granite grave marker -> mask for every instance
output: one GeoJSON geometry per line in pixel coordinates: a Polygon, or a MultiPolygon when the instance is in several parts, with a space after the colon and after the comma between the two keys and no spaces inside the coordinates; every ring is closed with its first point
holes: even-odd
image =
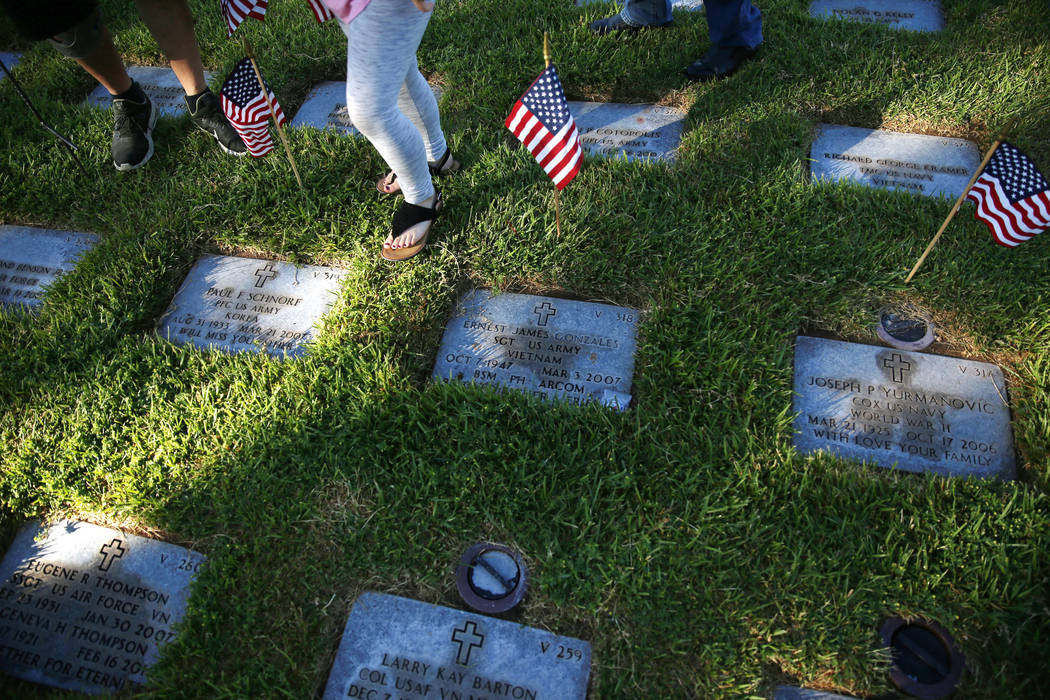
{"type": "Polygon", "coordinates": [[[144,670],[157,661],[161,647],[175,636],[174,627],[185,614],[190,585],[205,557],[181,547],[82,522],[66,520],[45,528],[34,522],[21,529],[0,565],[0,670],[26,680],[86,693],[117,692],[132,683],[144,683],[144,670]]]}
{"type": "Polygon", "coordinates": [[[810,16],[854,22],[879,24],[895,29],[923,32],[936,32],[944,29],[944,17],[941,3],[937,0],[813,0],[810,6],[810,16]]]}
{"type": "MultiPolygon", "coordinates": [[[[17,52],[4,51],[0,51],[0,61],[14,74],[14,69],[21,59],[22,54],[17,52]]],[[[0,82],[6,80],[7,75],[4,71],[0,70],[0,82]]],[[[16,80],[20,85],[22,82],[16,75],[16,80]]]]}
{"type": "Polygon", "coordinates": [[[304,344],[314,339],[320,319],[336,301],[345,270],[318,266],[297,266],[283,262],[224,256],[204,255],[194,266],[176,294],[158,329],[160,335],[174,342],[219,348],[228,352],[263,351],[275,356],[298,356],[305,352],[304,344]]]}
{"type": "MultiPolygon", "coordinates": [[[[140,66],[126,66],[127,72],[143,89],[157,108],[160,116],[178,116],[186,112],[185,92],[170,67],[140,66]]],[[[86,104],[108,110],[112,104],[111,96],[104,86],[98,85],[87,98],[86,104]]],[[[212,78],[212,73],[205,70],[205,80],[210,83],[212,78]]]]}
{"type": "MultiPolygon", "coordinates": [[[[346,107],[346,83],[342,81],[327,81],[319,84],[313,88],[290,123],[291,127],[311,126],[319,129],[336,131],[348,136],[360,136],[360,132],[355,128],[349,118],[346,107]]],[[[436,98],[440,102],[442,91],[440,87],[430,86],[436,98]]]]}
{"type": "Polygon", "coordinates": [[[358,598],[350,613],[324,693],[323,700],[358,698],[364,700],[441,698],[448,700],[511,698],[519,700],[585,700],[592,653],[588,642],[502,620],[385,594],[365,593],[358,598]]]}
{"type": "Polygon", "coordinates": [[[60,276],[72,270],[81,256],[98,242],[98,237],[92,234],[17,226],[0,225],[0,307],[8,309],[31,309],[42,304],[42,296],[46,288],[60,276]]]}
{"type": "Polygon", "coordinates": [[[851,697],[817,690],[785,686],[779,686],[775,692],[773,700],[856,700],[851,697]]]}
{"type": "Polygon", "coordinates": [[[837,125],[821,124],[811,148],[811,171],[813,180],[839,181],[848,180],[870,187],[910,192],[927,196],[956,198],[962,193],[982,160],[976,144],[963,139],[893,132],[837,125]]]}
{"type": "Polygon", "coordinates": [[[662,160],[673,161],[683,133],[686,114],[682,111],[657,105],[584,102],[569,101],[569,107],[579,131],[581,146],[587,154],[615,158],[623,157],[630,161],[662,160]]]}
{"type": "Polygon", "coordinates": [[[446,328],[433,373],[435,379],[482,383],[524,391],[550,399],[564,400],[579,405],[595,402],[622,409],[629,405],[634,361],[635,339],[639,313],[635,309],[604,304],[518,294],[494,294],[484,290],[475,290],[461,298],[446,328]]]}
{"type": "Polygon", "coordinates": [[[843,457],[914,472],[933,472],[943,475],[1011,479],[1015,477],[1015,460],[1006,387],[1001,369],[989,363],[805,336],[796,340],[794,384],[795,400],[794,445],[803,454],[826,450],[843,457]]]}
{"type": "MultiPolygon", "coordinates": [[[[672,0],[672,10],[695,11],[701,11],[704,7],[703,0],[672,0]]],[[[607,3],[609,0],[576,0],[576,6],[584,6],[599,3],[607,3]]]]}

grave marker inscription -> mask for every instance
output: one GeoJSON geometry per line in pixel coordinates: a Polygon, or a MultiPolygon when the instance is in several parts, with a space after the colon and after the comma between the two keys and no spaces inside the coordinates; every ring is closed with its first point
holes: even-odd
{"type": "Polygon", "coordinates": [[[944,29],[944,17],[940,2],[936,0],[814,0],[809,7],[811,16],[852,22],[880,24],[895,29],[925,32],[936,32],[944,29]]]}
{"type": "Polygon", "coordinates": [[[773,700],[856,700],[848,696],[840,695],[818,690],[786,686],[779,686],[775,692],[773,700]]]}
{"type": "Polygon", "coordinates": [[[795,400],[794,445],[803,454],[826,450],[843,457],[914,472],[934,472],[942,475],[1011,479],[1015,477],[1015,461],[1006,386],[1000,368],[987,363],[930,354],[803,336],[796,340],[794,384],[795,400]]]}
{"type": "Polygon", "coordinates": [[[314,339],[320,318],[327,312],[336,300],[345,270],[318,266],[297,267],[289,263],[236,257],[204,255],[194,266],[176,294],[157,331],[160,335],[174,342],[219,348],[228,352],[263,351],[275,356],[298,356],[305,352],[304,344],[314,339]]]}
{"type": "MultiPolygon", "coordinates": [[[[672,0],[672,10],[695,11],[701,11],[704,7],[703,0],[672,0]]],[[[576,0],[576,5],[581,7],[592,4],[609,2],[606,0],[576,0]]]]}
{"type": "MultiPolygon", "coordinates": [[[[346,84],[342,81],[326,81],[315,86],[307,96],[304,102],[290,123],[291,127],[311,126],[319,129],[336,131],[348,136],[360,136],[360,132],[354,127],[347,113],[345,92],[346,84]]],[[[430,86],[436,99],[440,101],[442,91],[440,87],[430,86]]]]}
{"type": "Polygon", "coordinates": [[[821,124],[810,150],[812,180],[840,181],[849,180],[869,187],[910,192],[927,196],[956,198],[964,191],[969,180],[980,164],[981,156],[975,144],[963,139],[892,132],[837,125],[821,124]]]}
{"type": "MultiPolygon", "coordinates": [[[[185,92],[172,70],[168,67],[140,66],[126,66],[127,72],[143,89],[157,108],[160,116],[178,116],[186,112],[185,92]]],[[[104,86],[98,85],[90,94],[85,102],[89,105],[108,110],[112,104],[111,96],[104,86]]],[[[213,73],[205,71],[205,80],[210,83],[213,73]]]]}
{"type": "Polygon", "coordinates": [[[46,288],[62,275],[72,270],[81,256],[98,242],[98,237],[92,234],[5,225],[0,227],[0,307],[15,309],[30,309],[40,306],[43,302],[42,297],[46,288]]]}
{"type": "Polygon", "coordinates": [[[45,528],[34,522],[21,529],[0,565],[0,671],[25,680],[88,693],[112,692],[145,681],[144,671],[158,659],[160,648],[175,636],[173,629],[185,613],[190,585],[205,557],[181,547],[90,524],[66,520],[45,528]]]}
{"type": "Polygon", "coordinates": [[[524,391],[550,399],[558,399],[581,405],[594,402],[623,409],[629,404],[634,362],[635,339],[639,313],[634,309],[603,304],[520,294],[493,294],[483,289],[467,293],[458,304],[446,328],[433,373],[435,379],[482,383],[524,391]]]}
{"type": "Polygon", "coordinates": [[[683,111],[657,105],[584,102],[570,101],[569,107],[579,131],[581,145],[586,154],[615,158],[623,157],[630,161],[660,160],[671,161],[676,157],[675,152],[681,141],[686,115],[683,111]]]}
{"type": "Polygon", "coordinates": [[[364,593],[357,599],[349,616],[324,693],[323,700],[341,700],[348,698],[415,700],[434,698],[465,700],[469,698],[516,698],[520,700],[585,700],[590,667],[591,650],[588,642],[473,613],[465,612],[386,594],[364,593]]]}

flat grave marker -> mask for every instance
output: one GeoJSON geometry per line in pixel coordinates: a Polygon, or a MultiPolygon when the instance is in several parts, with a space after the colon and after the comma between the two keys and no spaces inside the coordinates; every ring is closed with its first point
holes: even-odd
{"type": "Polygon", "coordinates": [[[893,132],[837,125],[821,124],[811,148],[811,174],[814,181],[852,181],[869,187],[910,192],[927,196],[956,198],[962,193],[982,160],[976,144],[963,139],[893,132]]]}
{"type": "MultiPolygon", "coordinates": [[[[6,51],[0,51],[0,59],[6,67],[14,73],[15,66],[20,62],[23,53],[6,51]]],[[[7,75],[4,71],[0,70],[0,82],[6,80],[7,75]]],[[[17,75],[16,79],[19,84],[23,82],[17,75]]]]}
{"type": "MultiPolygon", "coordinates": [[[[139,84],[156,106],[160,116],[179,116],[186,112],[185,92],[170,67],[140,66],[126,66],[129,75],[139,84]]],[[[111,95],[103,86],[99,85],[90,93],[86,101],[88,105],[108,110],[112,105],[111,95]]],[[[205,80],[210,83],[214,74],[205,70],[205,80]]]]}
{"type": "Polygon", "coordinates": [[[846,696],[817,690],[786,686],[779,686],[775,692],[773,700],[857,700],[850,696],[846,696]]]}
{"type": "MultiPolygon", "coordinates": [[[[703,0],[672,0],[672,10],[695,11],[701,11],[704,7],[703,0]]],[[[576,6],[584,6],[599,3],[607,3],[609,0],[576,0],[576,6]]]]}
{"type": "Polygon", "coordinates": [[[318,266],[297,267],[289,263],[227,256],[204,255],[198,260],[182,284],[160,323],[157,333],[171,341],[221,349],[228,352],[266,352],[274,356],[299,356],[305,352],[304,344],[314,339],[320,319],[336,301],[345,270],[318,266]]]}
{"type": "Polygon", "coordinates": [[[0,671],[33,682],[88,693],[114,692],[145,681],[144,671],[158,659],[161,646],[176,636],[173,628],[185,614],[190,585],[205,557],[185,548],[86,523],[64,520],[47,527],[31,522],[19,532],[0,565],[0,671]]]}
{"type": "MultiPolygon", "coordinates": [[[[346,105],[346,85],[344,81],[325,81],[315,86],[307,96],[304,102],[289,125],[294,128],[309,126],[324,130],[333,130],[347,136],[360,136],[360,132],[354,127],[348,116],[346,105]]],[[[439,102],[442,94],[441,87],[430,86],[436,98],[439,102]]]]}
{"type": "Polygon", "coordinates": [[[634,309],[597,303],[519,294],[494,294],[484,290],[475,290],[461,298],[446,328],[433,373],[435,379],[474,382],[524,391],[549,399],[563,400],[579,405],[595,402],[624,410],[630,402],[638,312],[634,309]]]}
{"type": "Polygon", "coordinates": [[[466,700],[473,698],[515,698],[523,700],[585,700],[592,652],[589,643],[503,620],[385,594],[364,592],[351,609],[322,700],[342,700],[346,698],[416,700],[431,698],[466,700]]]}
{"type": "Polygon", "coordinates": [[[945,25],[943,10],[938,0],[813,0],[810,6],[810,16],[860,23],[870,23],[879,24],[895,29],[922,32],[934,32],[943,30],[945,25]]]}
{"type": "Polygon", "coordinates": [[[72,270],[81,256],[98,242],[98,237],[92,234],[18,226],[2,225],[0,229],[0,308],[32,310],[44,303],[42,297],[46,288],[62,275],[72,270]]]}
{"type": "Polygon", "coordinates": [[[950,476],[1011,479],[1015,477],[1015,460],[1006,387],[1001,369],[989,363],[799,335],[796,341],[794,383],[794,445],[802,454],[825,450],[842,457],[913,472],[930,472],[950,476]]]}
{"type": "Polygon", "coordinates": [[[680,144],[685,123],[686,112],[657,105],[585,102],[569,101],[569,107],[578,128],[582,148],[589,155],[616,158],[623,157],[630,161],[662,160],[673,161],[676,157],[676,150],[680,144]]]}

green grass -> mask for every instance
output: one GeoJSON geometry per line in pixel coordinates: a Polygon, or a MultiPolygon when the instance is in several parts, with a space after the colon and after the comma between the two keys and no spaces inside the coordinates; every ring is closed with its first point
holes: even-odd
{"type": "MultiPolygon", "coordinates": [[[[889,691],[876,625],[888,613],[934,617],[952,630],[970,663],[961,694],[967,698],[1039,697],[1050,680],[1050,498],[1050,240],[1036,238],[1013,252],[997,246],[966,205],[911,285],[902,280],[951,206],[945,202],[842,185],[810,185],[806,162],[814,128],[821,121],[973,138],[986,149],[1010,114],[1020,119],[1011,139],[1050,172],[1050,24],[1043,1],[945,0],[948,29],[933,36],[811,20],[806,0],[764,0],[766,46],[728,82],[691,86],[679,72],[708,45],[703,14],[676,13],[676,27],[618,39],[591,37],[586,22],[611,13],[611,4],[576,8],[567,0],[441,0],[418,54],[423,71],[444,86],[443,123],[465,172],[443,183],[447,205],[426,253],[410,265],[388,266],[377,255],[395,203],[373,189],[386,167],[367,142],[306,129],[288,134],[306,185],[302,194],[279,152],[261,160],[229,159],[184,119],[160,121],[155,158],[142,170],[117,174],[108,162],[109,116],[78,106],[94,81],[43,45],[28,45],[0,22],[0,47],[27,51],[16,72],[48,120],[81,146],[85,177],[27,113],[8,83],[0,84],[0,221],[97,232],[102,242],[52,290],[39,316],[0,315],[0,546],[28,518],[70,515],[160,536],[208,555],[179,635],[150,674],[144,697],[309,697],[323,687],[350,605],[362,590],[379,590],[455,605],[452,570],[463,548],[485,537],[523,550],[534,578],[521,621],[592,641],[591,698],[766,697],[784,681],[867,696],[889,691]],[[809,329],[870,343],[875,310],[903,300],[929,310],[941,329],[939,352],[995,361],[1009,378],[1020,479],[1009,484],[902,475],[791,449],[792,338],[809,329]],[[635,407],[625,413],[542,403],[524,396],[427,381],[445,322],[459,293],[471,287],[559,294],[643,309],[634,380],[635,407]],[[155,335],[154,327],[197,255],[233,252],[346,267],[345,294],[309,356],[286,362],[172,346],[155,335]],[[671,103],[690,111],[679,160],[671,166],[590,160],[562,196],[563,234],[556,236],[550,183],[501,123],[513,101],[542,68],[542,31],[547,32],[569,98],[671,103]]],[[[345,40],[335,25],[317,26],[304,3],[272,2],[265,24],[243,24],[287,114],[293,115],[314,83],[343,77],[345,40]]],[[[241,56],[240,44],[227,40],[216,2],[193,2],[206,67],[222,77],[241,56]]],[[[164,64],[129,3],[102,3],[121,50],[138,62],[164,64]]],[[[67,696],[4,678],[11,697],[67,696]]]]}

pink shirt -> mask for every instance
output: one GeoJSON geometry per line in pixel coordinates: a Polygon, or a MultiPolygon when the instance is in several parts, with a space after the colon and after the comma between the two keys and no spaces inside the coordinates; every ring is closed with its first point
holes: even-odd
{"type": "Polygon", "coordinates": [[[369,4],[370,0],[323,0],[324,3],[341,22],[348,23],[354,19],[369,4]]]}

